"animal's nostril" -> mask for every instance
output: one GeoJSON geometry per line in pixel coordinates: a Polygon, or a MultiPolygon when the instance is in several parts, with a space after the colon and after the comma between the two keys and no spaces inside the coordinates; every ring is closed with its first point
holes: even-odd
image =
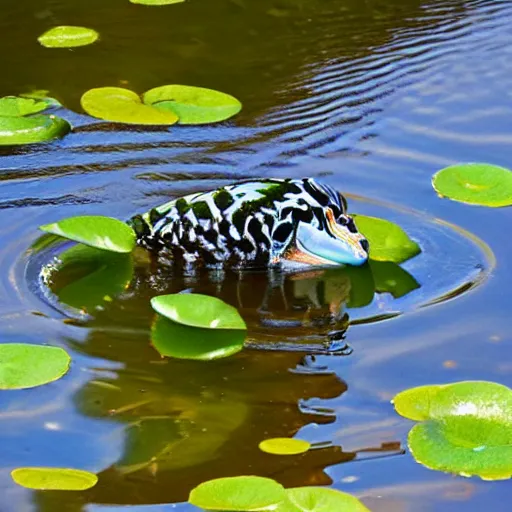
{"type": "Polygon", "coordinates": [[[367,252],[369,251],[369,242],[365,239],[364,239],[360,241],[360,244],[364,251],[367,252]]]}

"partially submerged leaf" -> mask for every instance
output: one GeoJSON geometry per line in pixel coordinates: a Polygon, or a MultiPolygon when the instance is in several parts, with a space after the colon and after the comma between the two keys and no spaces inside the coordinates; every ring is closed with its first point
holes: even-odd
{"type": "Polygon", "coordinates": [[[493,207],[499,207],[512,205],[512,172],[506,168],[484,163],[467,163],[450,166],[437,172],[432,179],[432,185],[438,194],[453,200],[465,203],[493,207]]]}
{"type": "Polygon", "coordinates": [[[43,385],[61,378],[69,369],[71,358],[63,348],[55,347],[15,343],[0,344],[0,389],[25,389],[43,385]]]}
{"type": "Polygon", "coordinates": [[[241,476],[237,477],[219,478],[202,483],[191,491],[188,502],[193,505],[208,510],[235,511],[244,512],[249,511],[272,510],[286,499],[284,487],[272,479],[254,476],[241,476]]]}
{"type": "Polygon", "coordinates": [[[41,35],[38,40],[41,45],[48,48],[68,48],[84,46],[94,43],[99,37],[98,32],[89,28],[77,26],[58,26],[50,29],[41,35]]]}
{"type": "Polygon", "coordinates": [[[12,471],[11,475],[13,479],[17,484],[26,488],[38,490],[51,490],[82,491],[93,487],[98,482],[98,477],[94,474],[87,471],[74,469],[45,467],[26,467],[24,468],[18,468],[12,471]]]}
{"type": "Polygon", "coordinates": [[[108,121],[131,124],[152,125],[174,125],[178,120],[178,116],[172,112],[168,111],[163,111],[143,104],[136,93],[127,89],[115,87],[103,87],[89,90],[81,97],[81,106],[91,116],[108,121]]]}
{"type": "Polygon", "coordinates": [[[212,360],[230,356],[242,350],[246,334],[246,330],[222,329],[205,329],[179,324],[162,316],[158,315],[152,327],[151,336],[152,345],[163,356],[185,359],[204,360],[212,360]]]}
{"type": "Polygon", "coordinates": [[[321,487],[300,487],[286,490],[288,501],[276,509],[276,512],[332,512],[336,511],[343,512],[371,512],[357,498],[349,494],[341,492],[337,490],[321,487]]]}
{"type": "Polygon", "coordinates": [[[205,124],[223,121],[235,115],[241,110],[242,106],[239,100],[228,94],[205,88],[181,85],[166,85],[149,90],[143,96],[144,103],[151,105],[160,110],[175,113],[179,118],[179,124],[205,124]]]}
{"type": "Polygon", "coordinates": [[[132,278],[133,272],[133,263],[131,255],[111,252],[79,244],[70,248],[59,255],[59,262],[51,267],[49,285],[53,293],[55,293],[61,302],[74,308],[90,312],[100,305],[116,296],[126,289],[132,278]]]}
{"type": "Polygon", "coordinates": [[[419,245],[408,237],[404,230],[399,226],[393,223],[383,219],[361,215],[353,215],[359,231],[368,239],[370,247],[369,255],[371,259],[379,261],[389,261],[397,263],[401,263],[415,256],[421,252],[419,245]]]}
{"type": "Polygon", "coordinates": [[[32,99],[40,101],[46,103],[47,107],[59,107],[63,105],[56,99],[52,97],[48,96],[49,92],[48,90],[33,90],[24,93],[20,93],[20,97],[32,99]]]}
{"type": "Polygon", "coordinates": [[[416,460],[430,468],[470,476],[477,475],[487,480],[506,479],[512,477],[512,390],[497,383],[480,381],[468,381],[446,385],[422,386],[401,392],[393,400],[397,412],[406,417],[417,420],[426,420],[410,431],[408,439],[409,447],[416,460]]]}
{"type": "Polygon", "coordinates": [[[30,98],[11,96],[0,98],[0,116],[13,117],[20,117],[31,114],[35,114],[48,108],[48,104],[43,101],[30,98]]]}
{"type": "Polygon", "coordinates": [[[305,453],[310,449],[311,445],[310,443],[304,440],[292,438],[270,438],[272,439],[267,439],[259,443],[259,448],[264,452],[277,455],[295,455],[305,453]]]}
{"type": "Polygon", "coordinates": [[[127,253],[132,251],[135,246],[135,232],[125,223],[113,218],[101,216],[77,216],[64,219],[57,222],[41,226],[40,230],[57,235],[100,249],[121,253],[127,253]]]}
{"type": "Polygon", "coordinates": [[[236,308],[227,304],[218,298],[200,294],[182,293],[184,294],[172,294],[154,297],[151,300],[151,305],[156,312],[178,323],[191,326],[212,329],[227,329],[246,330],[246,325],[236,308]]]}
{"type": "Polygon", "coordinates": [[[35,115],[27,117],[0,117],[0,145],[10,145],[27,144],[45,142],[64,135],[70,131],[71,127],[65,120],[53,115],[35,115]]]}

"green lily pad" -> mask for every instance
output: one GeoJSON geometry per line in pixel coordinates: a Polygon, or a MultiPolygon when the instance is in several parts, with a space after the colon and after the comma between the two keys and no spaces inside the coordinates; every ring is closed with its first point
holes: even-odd
{"type": "Polygon", "coordinates": [[[459,202],[492,207],[512,206],[512,172],[506,168],[484,163],[468,163],[450,166],[437,172],[432,179],[432,185],[439,195],[459,202]]]}
{"type": "Polygon", "coordinates": [[[162,6],[180,3],[182,3],[186,0],[130,0],[131,3],[152,6],[162,6]]]}
{"type": "Polygon", "coordinates": [[[188,502],[193,505],[207,510],[236,511],[242,512],[249,511],[273,510],[287,498],[283,486],[272,479],[254,476],[240,476],[215,479],[202,483],[191,491],[188,502]]]}
{"type": "Polygon", "coordinates": [[[87,471],[64,468],[27,467],[23,468],[18,468],[12,471],[11,475],[13,479],[17,484],[26,488],[38,490],[72,490],[79,491],[91,488],[97,483],[98,477],[94,474],[87,471]]]}
{"type": "Polygon", "coordinates": [[[63,119],[53,115],[35,115],[28,117],[12,117],[0,116],[0,145],[14,145],[44,142],[63,136],[71,130],[69,123],[63,119]]]}
{"type": "Polygon", "coordinates": [[[143,96],[144,103],[151,105],[160,110],[175,113],[179,118],[179,124],[205,124],[223,121],[237,114],[241,110],[242,106],[239,100],[230,95],[217,91],[209,89],[197,87],[180,85],[166,85],[149,90],[143,96]]]}
{"type": "Polygon", "coordinates": [[[390,293],[395,299],[406,295],[416,289],[420,288],[420,284],[412,275],[395,263],[387,261],[381,261],[369,260],[369,266],[374,279],[375,289],[376,293],[390,293]]]}
{"type": "Polygon", "coordinates": [[[54,381],[62,377],[69,369],[71,358],[63,348],[55,347],[14,343],[0,344],[0,389],[23,389],[35,387],[54,381]]]}
{"type": "Polygon", "coordinates": [[[130,255],[110,252],[80,244],[77,244],[59,255],[59,262],[50,272],[50,288],[57,296],[61,302],[74,308],[90,312],[103,303],[108,302],[125,290],[133,277],[133,261],[130,255]]]}
{"type": "Polygon", "coordinates": [[[89,90],[81,97],[81,106],[91,116],[108,121],[129,124],[154,125],[174,125],[178,120],[178,116],[172,112],[160,110],[143,104],[136,93],[127,89],[115,87],[103,87],[89,90]]]}
{"type": "Polygon", "coordinates": [[[291,438],[270,438],[272,439],[267,439],[259,443],[259,448],[264,452],[277,455],[295,455],[305,453],[310,449],[311,445],[310,443],[304,440],[291,438]]]}
{"type": "Polygon", "coordinates": [[[415,256],[421,252],[419,245],[408,237],[404,230],[399,226],[393,223],[383,219],[361,215],[353,215],[359,231],[367,238],[370,245],[370,258],[377,261],[390,261],[396,263],[401,263],[415,256]]]}
{"type": "Polygon", "coordinates": [[[127,253],[132,251],[135,246],[136,240],[134,231],[125,223],[113,218],[101,216],[77,216],[75,217],[67,218],[57,222],[41,226],[38,228],[43,231],[64,237],[96,248],[119,253],[127,253]]]}
{"type": "Polygon", "coordinates": [[[275,512],[332,512],[336,511],[345,512],[371,512],[357,498],[349,494],[332,489],[319,487],[303,487],[299,488],[292,488],[286,490],[288,501],[278,507],[275,512]]]}
{"type": "Polygon", "coordinates": [[[408,437],[408,442],[411,452],[417,461],[432,469],[468,476],[476,475],[488,480],[508,479],[512,477],[512,390],[497,383],[480,381],[469,381],[446,385],[422,386],[401,392],[394,398],[393,402],[398,413],[405,417],[424,422],[412,427],[408,437]]]}
{"type": "Polygon", "coordinates": [[[185,359],[200,360],[212,360],[230,356],[242,350],[246,334],[246,330],[220,329],[208,329],[192,327],[174,322],[162,316],[158,315],[152,327],[151,336],[152,344],[157,351],[163,356],[185,359]]]}
{"type": "Polygon", "coordinates": [[[94,43],[99,37],[98,32],[89,28],[77,26],[58,26],[48,30],[39,37],[38,40],[41,45],[47,48],[68,48],[84,46],[94,43]]]}
{"type": "Polygon", "coordinates": [[[63,105],[56,99],[52,97],[48,96],[49,92],[48,90],[32,90],[24,93],[20,93],[20,97],[25,98],[31,99],[39,101],[46,103],[47,107],[59,107],[63,105]]]}
{"type": "Polygon", "coordinates": [[[40,112],[48,108],[48,104],[45,102],[31,98],[27,98],[12,96],[9,96],[0,98],[0,116],[11,117],[19,117],[40,112]]]}
{"type": "Polygon", "coordinates": [[[236,308],[215,297],[199,294],[184,293],[186,294],[172,294],[154,297],[151,300],[151,305],[156,312],[178,323],[190,326],[211,329],[225,329],[246,330],[246,325],[236,308]]]}

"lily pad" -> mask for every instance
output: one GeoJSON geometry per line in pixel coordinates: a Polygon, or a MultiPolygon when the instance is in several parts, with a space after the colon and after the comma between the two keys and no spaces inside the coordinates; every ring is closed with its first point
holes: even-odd
{"type": "Polygon", "coordinates": [[[58,264],[51,269],[49,286],[62,303],[77,309],[91,312],[98,306],[111,300],[125,290],[133,277],[133,262],[131,255],[110,252],[80,244],[78,244],[60,254],[58,264]]]}
{"type": "Polygon", "coordinates": [[[35,387],[57,380],[68,372],[71,358],[63,348],[28,344],[7,343],[0,345],[0,389],[23,389],[35,387]]]}
{"type": "Polygon", "coordinates": [[[26,488],[38,490],[63,490],[72,491],[70,490],[81,491],[91,488],[96,485],[98,478],[95,474],[81,470],[64,468],[38,467],[26,467],[24,468],[18,468],[12,471],[11,475],[13,479],[17,484],[26,488]]]}
{"type": "Polygon", "coordinates": [[[319,487],[303,487],[299,488],[292,488],[286,490],[288,501],[278,507],[275,512],[331,512],[335,511],[352,512],[371,512],[357,498],[349,494],[332,489],[319,487]]]}
{"type": "Polygon", "coordinates": [[[375,289],[376,293],[390,293],[395,299],[406,295],[421,286],[413,276],[401,267],[395,263],[387,261],[379,261],[369,260],[369,266],[374,279],[375,289]]]}
{"type": "Polygon", "coordinates": [[[38,228],[43,231],[64,237],[96,248],[119,253],[127,253],[132,251],[135,246],[136,240],[134,231],[125,223],[113,218],[101,216],[77,216],[75,217],[67,218],[57,222],[41,226],[38,228]]]}
{"type": "Polygon", "coordinates": [[[368,239],[370,247],[370,258],[377,261],[389,261],[397,263],[401,263],[415,256],[421,252],[419,245],[408,237],[404,230],[399,226],[393,223],[383,219],[361,215],[353,215],[359,231],[368,239]]]}
{"type": "Polygon", "coordinates": [[[512,390],[497,383],[480,381],[469,381],[446,385],[424,386],[410,389],[398,394],[393,401],[397,412],[406,417],[424,422],[412,427],[408,437],[408,442],[411,452],[417,461],[432,469],[468,476],[476,475],[488,480],[508,479],[512,477],[512,390]]]}
{"type": "Polygon", "coordinates": [[[47,107],[59,107],[63,105],[55,98],[49,96],[49,90],[32,90],[24,93],[20,93],[20,97],[32,99],[40,101],[46,103],[47,107]]]}
{"type": "Polygon", "coordinates": [[[48,108],[48,104],[43,101],[30,98],[11,96],[0,98],[0,116],[13,117],[19,117],[40,112],[48,108]]]}
{"type": "Polygon", "coordinates": [[[291,438],[270,438],[272,439],[267,439],[259,443],[259,448],[264,452],[277,455],[295,455],[305,453],[310,449],[311,445],[310,443],[304,440],[291,438]]]}
{"type": "Polygon", "coordinates": [[[246,330],[246,325],[236,308],[215,297],[199,294],[182,293],[184,294],[172,294],[154,297],[151,300],[151,305],[156,312],[178,323],[190,326],[211,329],[225,329],[246,330]]]}
{"type": "Polygon", "coordinates": [[[172,321],[162,316],[158,315],[152,327],[152,332],[151,336],[152,344],[161,355],[176,358],[198,360],[212,360],[230,356],[242,350],[246,334],[246,330],[220,329],[207,329],[187,326],[172,321]]]}
{"type": "Polygon", "coordinates": [[[180,3],[182,3],[186,0],[130,0],[131,3],[152,6],[162,6],[180,3]]]}
{"type": "Polygon", "coordinates": [[[41,45],[47,48],[68,48],[84,46],[94,43],[99,37],[98,32],[89,28],[77,26],[58,26],[48,30],[39,37],[38,40],[41,45]]]}
{"type": "Polygon", "coordinates": [[[14,117],[0,116],[0,145],[10,145],[27,144],[45,142],[63,136],[71,130],[69,123],[63,119],[53,115],[43,115],[45,114],[26,117],[14,117]]]}
{"type": "Polygon", "coordinates": [[[273,510],[287,498],[283,486],[272,479],[254,476],[240,476],[215,479],[202,483],[191,491],[188,502],[193,505],[207,510],[236,511],[242,512],[249,511],[273,510]]]}
{"type": "Polygon", "coordinates": [[[136,93],[127,89],[115,87],[103,87],[89,90],[81,97],[81,106],[88,114],[94,117],[113,122],[132,124],[151,125],[174,125],[178,120],[178,116],[172,112],[160,110],[143,104],[136,93]]]}
{"type": "Polygon", "coordinates": [[[174,112],[179,118],[179,124],[205,124],[223,121],[237,114],[241,110],[242,106],[239,100],[228,94],[205,88],[181,85],[166,85],[149,90],[143,96],[144,103],[151,105],[160,110],[167,112],[174,112]]]}
{"type": "Polygon", "coordinates": [[[433,176],[432,185],[438,194],[456,201],[471,204],[493,207],[512,206],[512,172],[506,168],[484,163],[467,163],[454,165],[441,170],[433,176]]]}

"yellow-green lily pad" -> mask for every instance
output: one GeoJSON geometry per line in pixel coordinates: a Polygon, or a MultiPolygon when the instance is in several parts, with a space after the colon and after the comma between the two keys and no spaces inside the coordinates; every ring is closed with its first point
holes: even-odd
{"type": "Polygon", "coordinates": [[[366,506],[354,496],[333,489],[318,487],[302,487],[298,488],[291,488],[286,490],[287,501],[277,507],[276,512],[332,512],[336,511],[343,512],[370,512],[366,506]]]}
{"type": "Polygon", "coordinates": [[[0,389],[25,389],[43,385],[61,378],[69,369],[71,359],[67,352],[61,348],[48,346],[15,343],[0,344],[0,389]]]}
{"type": "Polygon", "coordinates": [[[412,428],[408,437],[408,443],[412,454],[418,462],[432,469],[468,476],[478,476],[487,480],[508,479],[512,477],[512,389],[494,382],[476,381],[466,381],[447,385],[422,386],[401,392],[393,400],[397,412],[403,416],[422,422],[412,428]]]}
{"type": "Polygon", "coordinates": [[[77,26],[58,26],[50,29],[41,35],[38,40],[41,45],[47,48],[70,48],[84,46],[94,43],[99,37],[98,32],[89,28],[77,26]]]}
{"type": "Polygon", "coordinates": [[[32,98],[28,98],[12,96],[7,96],[0,99],[0,116],[11,117],[19,117],[40,112],[48,108],[48,104],[46,102],[32,98]]]}
{"type": "Polygon", "coordinates": [[[370,246],[369,255],[372,260],[381,261],[390,261],[396,263],[401,263],[415,256],[421,252],[419,245],[408,237],[406,232],[399,226],[389,221],[379,218],[356,214],[353,215],[358,230],[367,238],[370,246]]]}
{"type": "Polygon", "coordinates": [[[202,483],[191,491],[188,502],[193,505],[208,510],[235,511],[244,512],[266,510],[273,510],[287,498],[283,486],[271,479],[257,476],[240,476],[238,477],[219,478],[202,483]]]}
{"type": "Polygon", "coordinates": [[[102,216],[77,216],[64,219],[60,221],[46,225],[40,226],[40,230],[50,233],[103,250],[121,253],[127,253],[132,251],[135,246],[136,238],[134,231],[125,223],[113,218],[102,216]]]}
{"type": "Polygon", "coordinates": [[[37,143],[49,141],[55,138],[65,136],[71,129],[70,125],[65,120],[53,115],[48,115],[40,114],[26,117],[14,117],[0,116],[0,145],[15,145],[37,143]]]}
{"type": "Polygon", "coordinates": [[[39,467],[26,467],[24,468],[18,468],[12,471],[11,475],[13,479],[17,484],[26,488],[37,490],[53,490],[80,491],[92,488],[98,482],[98,477],[94,474],[87,471],[65,468],[39,467]]]}
{"type": "Polygon", "coordinates": [[[246,330],[246,325],[236,308],[215,297],[200,294],[185,293],[181,294],[172,294],[159,296],[151,298],[151,305],[156,312],[169,319],[175,322],[190,326],[211,329],[223,329],[246,330]]]}
{"type": "Polygon", "coordinates": [[[269,454],[282,455],[295,455],[305,453],[310,449],[311,445],[308,441],[292,438],[270,438],[259,443],[259,449],[269,454]]]}
{"type": "Polygon", "coordinates": [[[246,330],[222,329],[209,329],[188,326],[177,323],[158,314],[153,324],[151,334],[152,345],[162,356],[195,360],[211,360],[228,357],[243,350],[246,330]]]}
{"type": "Polygon", "coordinates": [[[205,88],[182,85],[166,85],[149,90],[143,96],[144,103],[166,112],[172,112],[179,116],[179,124],[205,124],[223,121],[237,114],[241,110],[242,106],[239,100],[228,94],[205,88]]]}
{"type": "Polygon", "coordinates": [[[175,113],[154,108],[142,103],[138,95],[134,92],[127,89],[115,87],[102,87],[91,89],[82,95],[81,102],[82,108],[90,115],[97,118],[112,122],[131,124],[150,125],[173,125],[178,121],[178,117],[175,113]]]}
{"type": "Polygon", "coordinates": [[[432,184],[438,195],[460,202],[491,207],[500,207],[512,205],[512,172],[508,169],[499,166],[483,163],[467,163],[450,166],[439,171],[432,177],[432,184]]]}

